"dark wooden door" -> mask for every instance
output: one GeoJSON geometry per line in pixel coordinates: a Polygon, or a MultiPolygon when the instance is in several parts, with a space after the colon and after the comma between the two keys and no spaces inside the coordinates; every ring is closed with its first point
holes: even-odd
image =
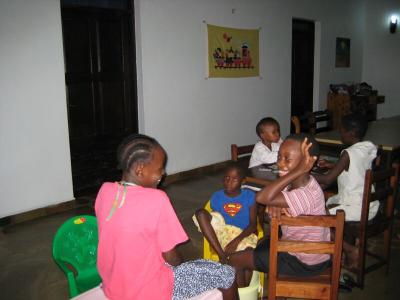
{"type": "Polygon", "coordinates": [[[291,111],[291,115],[302,116],[307,112],[311,112],[313,109],[313,98],[314,54],[314,22],[305,20],[293,19],[292,24],[292,66],[291,111]]]}
{"type": "Polygon", "coordinates": [[[98,188],[102,182],[110,180],[117,180],[120,176],[116,166],[116,148],[123,136],[137,131],[136,79],[134,64],[133,29],[132,14],[128,11],[121,11],[101,9],[62,8],[62,14],[65,72],[71,156],[74,193],[78,195],[98,188]]]}

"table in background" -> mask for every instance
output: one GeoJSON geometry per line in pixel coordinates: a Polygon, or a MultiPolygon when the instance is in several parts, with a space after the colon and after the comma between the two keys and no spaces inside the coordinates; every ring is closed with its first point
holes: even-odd
{"type": "Polygon", "coordinates": [[[278,175],[277,168],[276,164],[264,164],[248,169],[247,170],[245,180],[245,184],[244,186],[257,191],[261,189],[273,181],[277,179],[278,175]]]}
{"type": "MultiPolygon", "coordinates": [[[[400,116],[395,116],[393,117],[380,119],[369,123],[368,129],[364,140],[368,140],[377,145],[381,145],[383,150],[386,155],[386,161],[388,166],[393,161],[400,152],[400,116]]],[[[340,134],[338,130],[333,130],[335,131],[324,132],[316,134],[315,137],[318,142],[324,145],[334,146],[338,147],[343,146],[341,139],[340,134]]]]}

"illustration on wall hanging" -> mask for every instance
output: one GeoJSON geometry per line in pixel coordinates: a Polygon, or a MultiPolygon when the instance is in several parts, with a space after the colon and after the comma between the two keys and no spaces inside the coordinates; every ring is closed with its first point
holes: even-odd
{"type": "Polygon", "coordinates": [[[340,37],[336,38],[336,54],[335,67],[339,68],[340,67],[350,67],[350,39],[346,38],[338,38],[340,37]]]}
{"type": "Polygon", "coordinates": [[[223,27],[207,24],[208,38],[208,77],[250,77],[259,76],[259,29],[252,30],[223,27]]]}

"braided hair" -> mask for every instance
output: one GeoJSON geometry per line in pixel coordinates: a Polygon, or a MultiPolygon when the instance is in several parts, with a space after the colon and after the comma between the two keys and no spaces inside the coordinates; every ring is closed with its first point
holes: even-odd
{"type": "Polygon", "coordinates": [[[140,134],[132,134],[127,137],[122,141],[118,147],[117,152],[118,169],[123,170],[121,171],[125,172],[129,171],[134,164],[139,163],[147,163],[152,160],[153,150],[158,147],[162,148],[160,144],[153,138],[146,135],[140,134]]]}

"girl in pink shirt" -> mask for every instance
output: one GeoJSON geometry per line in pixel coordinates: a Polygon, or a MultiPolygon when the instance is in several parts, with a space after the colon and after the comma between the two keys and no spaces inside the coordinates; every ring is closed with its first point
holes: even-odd
{"type": "MultiPolygon", "coordinates": [[[[309,173],[313,166],[319,153],[318,144],[310,135],[296,134],[287,137],[279,149],[278,160],[279,178],[260,191],[256,197],[256,201],[266,205],[270,214],[276,217],[283,212],[289,216],[308,215],[326,215],[324,196],[322,190],[317,182],[309,173]],[[307,140],[313,142],[308,144],[307,140]]],[[[278,253],[278,270],[279,274],[295,276],[311,276],[319,274],[330,266],[330,256],[325,254],[289,253],[278,253]]],[[[246,275],[247,271],[256,270],[267,273],[269,269],[269,240],[265,239],[259,243],[255,249],[248,249],[235,253],[229,257],[229,263],[236,268],[239,287],[246,285],[247,281],[246,275]]],[[[320,227],[304,227],[286,226],[282,228],[282,238],[290,240],[319,241],[330,241],[330,234],[329,229],[320,227]]]]}
{"type": "Polygon", "coordinates": [[[157,141],[150,137],[143,135],[132,135],[125,139],[119,147],[117,153],[119,166],[123,173],[121,182],[103,184],[97,196],[95,207],[99,230],[98,259],[97,263],[99,272],[102,279],[102,288],[107,298],[112,300],[145,299],[185,299],[190,298],[212,289],[219,288],[222,292],[224,299],[237,299],[237,292],[234,269],[229,266],[202,260],[183,263],[176,246],[188,239],[171,205],[167,195],[156,187],[164,174],[166,153],[157,141]]]}

